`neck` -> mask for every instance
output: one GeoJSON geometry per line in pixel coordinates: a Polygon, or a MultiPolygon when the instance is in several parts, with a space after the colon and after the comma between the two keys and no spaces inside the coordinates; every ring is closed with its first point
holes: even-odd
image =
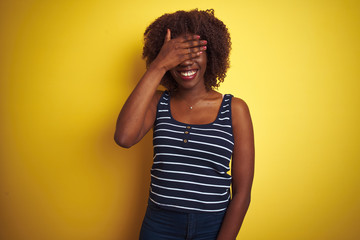
{"type": "Polygon", "coordinates": [[[175,91],[173,93],[174,97],[179,99],[183,99],[190,103],[194,103],[206,97],[211,91],[212,90],[206,90],[206,88],[205,87],[198,89],[193,88],[189,89],[178,89],[175,91]]]}

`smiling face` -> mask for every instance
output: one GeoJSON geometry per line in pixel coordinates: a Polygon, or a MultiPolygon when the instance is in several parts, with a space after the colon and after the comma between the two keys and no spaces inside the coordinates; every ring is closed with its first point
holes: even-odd
{"type": "Polygon", "coordinates": [[[172,76],[177,83],[179,89],[188,89],[192,88],[196,86],[205,87],[205,81],[204,76],[206,69],[207,64],[207,60],[206,51],[202,51],[204,52],[199,56],[190,60],[187,60],[183,62],[174,68],[170,70],[170,72],[172,76]]]}

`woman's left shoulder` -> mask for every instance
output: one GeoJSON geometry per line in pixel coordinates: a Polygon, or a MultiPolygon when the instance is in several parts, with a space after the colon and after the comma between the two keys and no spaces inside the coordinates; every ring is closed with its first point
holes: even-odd
{"type": "Polygon", "coordinates": [[[241,111],[249,111],[249,109],[248,105],[244,99],[236,97],[232,97],[231,106],[232,104],[232,110],[241,111]]]}
{"type": "Polygon", "coordinates": [[[237,118],[234,120],[243,120],[250,119],[250,111],[247,103],[241,98],[236,97],[232,97],[231,105],[232,117],[233,118],[237,118]]]}

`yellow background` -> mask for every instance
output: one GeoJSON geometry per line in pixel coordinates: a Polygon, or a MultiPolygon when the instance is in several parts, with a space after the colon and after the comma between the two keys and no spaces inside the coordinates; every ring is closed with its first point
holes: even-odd
{"type": "Polygon", "coordinates": [[[150,133],[136,146],[130,149],[120,149],[113,140],[116,119],[122,105],[144,71],[144,63],[141,58],[143,31],[154,19],[164,13],[180,10],[215,8],[215,13],[229,28],[233,43],[231,66],[226,80],[218,90],[223,93],[231,93],[247,102],[251,111],[255,133],[256,155],[256,168],[251,204],[238,238],[244,240],[354,240],[360,238],[360,138],[360,82],[360,1],[326,0],[221,1],[215,0],[152,1],[48,0],[3,0],[0,4],[0,187],[0,240],[99,240],[136,239],[145,210],[149,186],[152,148],[150,133]]]}

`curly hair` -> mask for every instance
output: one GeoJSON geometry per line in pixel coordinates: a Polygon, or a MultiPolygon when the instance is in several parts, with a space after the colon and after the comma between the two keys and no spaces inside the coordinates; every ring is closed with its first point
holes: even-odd
{"type": "MultiPolygon", "coordinates": [[[[223,82],[227,71],[230,65],[229,58],[231,47],[231,40],[230,35],[226,26],[223,22],[214,16],[214,10],[210,9],[203,11],[196,9],[189,11],[179,11],[169,14],[165,14],[158,18],[146,28],[144,36],[143,58],[146,59],[146,65],[148,68],[157,56],[161,49],[163,44],[167,29],[171,29],[172,39],[183,34],[199,34],[202,40],[207,40],[207,68],[204,76],[205,80],[205,86],[208,90],[216,88],[223,82]]],[[[162,85],[171,91],[176,89],[177,84],[168,70],[161,81],[161,86],[162,85]]]]}

